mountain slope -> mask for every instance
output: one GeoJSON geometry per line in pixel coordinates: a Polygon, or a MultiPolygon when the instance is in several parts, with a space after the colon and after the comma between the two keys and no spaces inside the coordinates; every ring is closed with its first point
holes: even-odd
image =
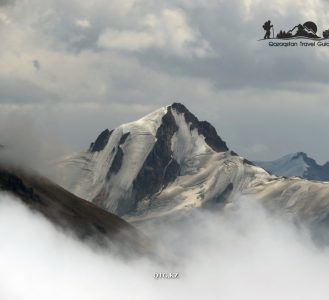
{"type": "Polygon", "coordinates": [[[302,218],[310,222],[323,223],[329,215],[329,184],[305,181],[299,178],[286,178],[273,176],[227,148],[226,144],[217,134],[215,128],[208,123],[200,121],[181,104],[175,103],[169,106],[162,108],[135,122],[124,124],[112,131],[105,131],[91,146],[89,150],[78,153],[64,159],[58,164],[60,173],[59,183],[76,194],[85,198],[110,211],[118,214],[135,224],[149,220],[186,213],[192,209],[205,207],[213,209],[233,206],[240,198],[249,198],[262,203],[269,208],[293,215],[297,218],[302,218]]]}
{"type": "Polygon", "coordinates": [[[7,167],[0,166],[0,191],[9,193],[15,196],[28,206],[30,209],[43,215],[57,226],[67,231],[72,232],[79,238],[83,240],[93,241],[102,246],[110,247],[115,245],[119,249],[121,253],[128,254],[147,253],[147,239],[143,236],[132,226],[120,218],[110,213],[105,211],[93,204],[77,197],[67,191],[44,178],[28,172],[7,167]]]}
{"type": "Polygon", "coordinates": [[[298,176],[310,180],[329,181],[329,162],[321,166],[313,159],[309,157],[305,153],[301,152],[289,154],[279,159],[272,161],[265,162],[263,161],[255,161],[254,163],[259,166],[263,168],[272,174],[279,176],[298,176]]]}

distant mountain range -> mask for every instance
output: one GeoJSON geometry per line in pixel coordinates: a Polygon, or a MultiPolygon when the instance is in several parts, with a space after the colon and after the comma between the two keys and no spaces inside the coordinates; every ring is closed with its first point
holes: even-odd
{"type": "Polygon", "coordinates": [[[319,165],[314,159],[309,157],[306,153],[302,152],[298,152],[296,153],[292,153],[282,157],[276,160],[270,161],[254,161],[255,164],[263,168],[273,175],[282,176],[287,176],[289,177],[294,176],[298,176],[310,180],[329,181],[329,161],[323,165],[319,165]]]}

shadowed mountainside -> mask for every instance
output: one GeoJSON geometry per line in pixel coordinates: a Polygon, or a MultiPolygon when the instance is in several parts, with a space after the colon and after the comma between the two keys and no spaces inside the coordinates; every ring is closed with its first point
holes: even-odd
{"type": "Polygon", "coordinates": [[[104,210],[89,202],[77,197],[59,186],[44,178],[26,171],[0,166],[0,190],[14,195],[34,211],[40,213],[58,227],[66,231],[72,232],[80,239],[84,241],[93,242],[102,247],[106,247],[126,256],[145,254],[150,254],[151,245],[150,241],[131,225],[117,216],[104,210]]]}

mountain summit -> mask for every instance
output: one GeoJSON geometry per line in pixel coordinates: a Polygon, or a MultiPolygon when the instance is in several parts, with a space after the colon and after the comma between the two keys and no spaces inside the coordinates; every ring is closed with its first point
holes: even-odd
{"type": "Polygon", "coordinates": [[[175,103],[169,106],[163,107],[134,122],[124,124],[113,130],[104,130],[87,150],[72,155],[63,159],[59,164],[60,177],[57,182],[73,193],[92,202],[105,209],[137,224],[156,219],[184,214],[196,208],[226,209],[236,205],[243,198],[253,199],[269,207],[313,223],[322,223],[329,218],[329,183],[313,182],[294,177],[290,178],[274,176],[230,150],[210,123],[198,120],[183,104],[175,103]]]}

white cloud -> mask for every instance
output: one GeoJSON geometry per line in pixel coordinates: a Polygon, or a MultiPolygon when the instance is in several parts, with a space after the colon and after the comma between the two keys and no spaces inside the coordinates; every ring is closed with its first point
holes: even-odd
{"type": "Polygon", "coordinates": [[[10,21],[9,17],[5,13],[1,11],[1,8],[0,11],[0,26],[1,24],[1,23],[7,25],[11,22],[10,21]]]}
{"type": "Polygon", "coordinates": [[[0,298],[7,300],[68,300],[77,299],[81,300],[134,299],[139,300],[164,299],[249,300],[268,300],[287,299],[292,300],[325,299],[329,293],[328,280],[329,256],[328,250],[316,248],[306,233],[297,231],[295,227],[277,217],[269,216],[257,205],[241,203],[241,210],[234,210],[226,214],[205,212],[193,215],[178,226],[172,221],[152,226],[151,232],[157,241],[161,241],[168,251],[178,258],[178,262],[167,265],[144,259],[129,261],[120,260],[105,251],[101,251],[85,245],[59,230],[41,216],[28,210],[25,206],[11,196],[0,193],[0,280],[1,284],[0,298]],[[180,272],[179,280],[157,280],[153,278],[155,272],[180,272]]]}
{"type": "Polygon", "coordinates": [[[139,29],[123,30],[108,28],[101,34],[98,41],[98,45],[103,48],[114,50],[141,51],[154,48],[157,49],[161,49],[169,53],[181,56],[190,56],[204,57],[210,55],[212,50],[208,42],[202,38],[201,34],[197,31],[192,29],[188,24],[186,17],[181,10],[165,9],[159,14],[150,14],[143,16],[144,20],[139,22],[139,29]]]}
{"type": "Polygon", "coordinates": [[[98,43],[99,46],[105,48],[119,50],[137,51],[144,50],[151,47],[159,46],[159,43],[162,43],[160,39],[157,41],[156,37],[149,33],[133,31],[116,30],[110,29],[106,29],[104,33],[100,37],[98,43]]]}
{"type": "Polygon", "coordinates": [[[85,19],[79,19],[75,21],[75,23],[78,27],[85,28],[90,28],[91,26],[91,24],[89,20],[85,19]]]}

